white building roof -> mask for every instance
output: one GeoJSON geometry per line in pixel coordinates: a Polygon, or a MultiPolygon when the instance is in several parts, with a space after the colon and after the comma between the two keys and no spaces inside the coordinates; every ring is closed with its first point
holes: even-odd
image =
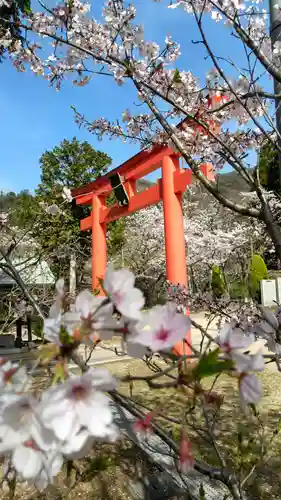
{"type": "MultiPolygon", "coordinates": [[[[51,285],[55,283],[55,278],[47,262],[43,260],[39,262],[36,257],[32,257],[27,259],[26,257],[15,257],[12,261],[12,263],[20,275],[25,284],[32,285],[51,285]]],[[[10,276],[2,269],[0,269],[0,287],[15,284],[15,280],[10,276]]],[[[6,262],[2,259],[0,263],[6,262]]]]}

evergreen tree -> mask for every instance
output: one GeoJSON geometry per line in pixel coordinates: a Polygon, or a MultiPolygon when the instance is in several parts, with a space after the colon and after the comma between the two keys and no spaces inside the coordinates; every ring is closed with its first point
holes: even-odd
{"type": "MultiPolygon", "coordinates": [[[[80,231],[80,220],[90,214],[90,206],[76,206],[74,202],[69,204],[63,202],[62,194],[63,186],[71,189],[83,186],[93,181],[106,172],[111,163],[111,158],[105,153],[95,150],[88,142],[80,142],[74,137],[72,141],[64,140],[50,151],[46,151],[40,158],[41,174],[41,179],[34,197],[22,192],[18,198],[16,210],[12,213],[13,223],[21,227],[30,228],[32,235],[36,239],[47,256],[52,269],[56,276],[68,276],[70,254],[76,253],[78,274],[83,273],[84,265],[91,253],[91,233],[80,231]],[[55,203],[62,207],[62,212],[52,216],[41,209],[44,203],[50,205],[55,203]]],[[[114,254],[114,249],[122,244],[124,221],[117,221],[108,227],[112,230],[112,239],[109,237],[109,248],[114,254]]]]}
{"type": "Polygon", "coordinates": [[[279,163],[278,150],[273,146],[271,142],[267,142],[261,149],[259,157],[259,173],[260,179],[262,186],[266,188],[270,191],[275,191],[279,193],[281,192],[280,182],[279,175],[279,163]]]}

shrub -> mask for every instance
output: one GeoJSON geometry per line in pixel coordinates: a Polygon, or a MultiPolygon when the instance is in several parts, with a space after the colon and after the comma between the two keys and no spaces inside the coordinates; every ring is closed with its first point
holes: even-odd
{"type": "Polygon", "coordinates": [[[248,288],[246,284],[239,281],[238,281],[231,283],[229,286],[229,290],[230,298],[233,299],[242,299],[248,296],[248,288]]]}
{"type": "Polygon", "coordinates": [[[225,280],[222,271],[218,266],[214,265],[213,264],[212,271],[212,281],[211,286],[212,284],[212,290],[215,297],[219,298],[224,294],[226,287],[225,280]]]}
{"type": "Polygon", "coordinates": [[[268,272],[267,267],[263,259],[260,255],[256,254],[252,256],[250,263],[249,282],[249,293],[253,299],[260,300],[260,281],[264,279],[268,279],[268,272]]]}

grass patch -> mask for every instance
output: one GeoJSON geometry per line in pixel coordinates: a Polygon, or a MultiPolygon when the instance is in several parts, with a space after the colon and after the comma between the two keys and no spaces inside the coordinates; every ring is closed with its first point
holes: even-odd
{"type": "MultiPolygon", "coordinates": [[[[281,499],[281,436],[275,432],[278,427],[280,419],[281,393],[279,373],[268,370],[261,374],[264,393],[256,415],[251,411],[247,416],[241,410],[238,394],[237,381],[224,374],[219,377],[213,389],[225,398],[219,410],[211,407],[208,411],[209,424],[213,426],[219,451],[228,468],[236,472],[241,471],[242,477],[246,477],[252,468],[256,466],[245,486],[249,500],[281,499]],[[262,459],[263,447],[268,448],[268,452],[262,459]]],[[[88,500],[125,500],[133,498],[129,486],[129,481],[147,474],[156,473],[156,469],[148,462],[144,454],[130,442],[122,440],[114,444],[102,444],[95,446],[90,456],[75,463],[76,470],[71,472],[70,478],[66,481],[66,469],[59,474],[55,486],[51,486],[43,493],[38,493],[32,488],[26,488],[21,485],[17,488],[15,500],[76,500],[84,497],[88,500]]],[[[177,420],[181,421],[184,414],[188,412],[188,435],[194,446],[194,453],[196,458],[209,464],[219,465],[219,457],[215,454],[208,432],[205,419],[199,406],[193,409],[192,395],[185,389],[150,389],[144,381],[137,381],[132,384],[120,382],[119,391],[125,395],[132,397],[138,404],[143,405],[143,409],[157,409],[161,413],[155,418],[175,440],[179,438],[180,425],[177,420]],[[167,421],[166,416],[170,417],[173,421],[167,421]]],[[[123,360],[122,362],[105,365],[109,371],[119,377],[127,375],[148,375],[152,372],[141,360],[123,360]]],[[[50,383],[47,378],[36,381],[37,390],[41,390],[50,383]]],[[[206,389],[210,388],[215,380],[209,377],[204,385],[206,389]]],[[[157,364],[165,366],[160,360],[157,364]]]]}
{"type": "MultiPolygon", "coordinates": [[[[225,397],[220,410],[209,408],[208,413],[209,426],[213,426],[219,451],[228,468],[236,472],[241,471],[243,479],[256,465],[256,468],[245,485],[250,500],[281,499],[281,434],[277,430],[280,422],[281,390],[279,373],[266,370],[261,375],[264,393],[256,414],[251,410],[247,416],[241,410],[237,385],[237,381],[224,374],[219,377],[212,389],[225,397]],[[265,456],[262,448],[269,449],[265,456]]],[[[168,416],[175,420],[182,420],[183,414],[189,411],[188,422],[188,434],[194,445],[194,452],[197,459],[213,465],[220,465],[219,457],[215,453],[208,432],[205,419],[199,407],[191,411],[193,405],[192,396],[186,390],[176,389],[150,389],[144,381],[137,381],[132,385],[121,383],[120,390],[123,394],[130,396],[139,403],[150,409],[159,409],[163,417],[168,416]]],[[[128,373],[132,375],[146,375],[151,373],[143,362],[135,360],[127,363],[120,363],[108,367],[111,372],[118,376],[122,376],[128,373]]],[[[179,438],[180,425],[160,417],[155,418],[175,439],[179,438]]],[[[214,384],[214,379],[208,378],[205,383],[205,389],[210,388],[214,384]]]]}

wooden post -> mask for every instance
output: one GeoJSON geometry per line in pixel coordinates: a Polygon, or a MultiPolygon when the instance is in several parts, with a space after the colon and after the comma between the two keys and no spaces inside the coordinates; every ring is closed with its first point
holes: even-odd
{"type": "Polygon", "coordinates": [[[22,346],[22,318],[18,318],[16,322],[16,335],[15,344],[15,348],[21,348],[22,346]]]}
{"type": "Polygon", "coordinates": [[[32,341],[32,320],[30,315],[28,315],[27,318],[27,326],[28,342],[28,346],[32,341]]]}
{"type": "Polygon", "coordinates": [[[76,256],[76,252],[74,251],[72,251],[70,256],[70,260],[69,279],[69,291],[72,296],[75,297],[76,291],[76,273],[77,269],[76,256]]]}
{"type": "MultiPolygon", "coordinates": [[[[165,241],[166,259],[166,266],[167,280],[175,284],[180,284],[187,287],[187,277],[185,244],[184,233],[184,226],[181,201],[181,194],[176,194],[174,188],[174,172],[179,169],[179,159],[175,156],[164,156],[162,163],[162,192],[164,215],[165,241]]],[[[174,348],[174,352],[180,355],[191,353],[191,351],[184,342],[179,342],[174,348]]],[[[185,339],[190,343],[191,339],[191,334],[189,330],[185,339]]]]}

